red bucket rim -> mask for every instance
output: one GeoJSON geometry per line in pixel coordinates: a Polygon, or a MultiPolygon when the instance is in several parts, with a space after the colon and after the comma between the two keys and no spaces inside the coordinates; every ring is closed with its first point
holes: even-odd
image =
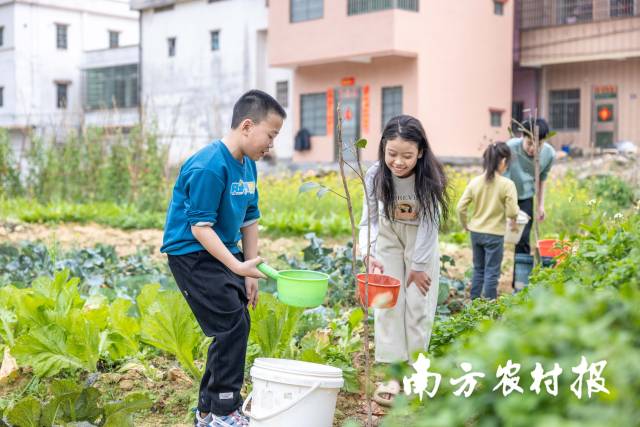
{"type": "MultiPolygon", "coordinates": [[[[373,286],[383,288],[393,288],[400,287],[400,281],[394,277],[382,274],[369,273],[369,281],[368,286],[373,286]],[[376,283],[371,279],[375,277],[379,278],[383,278],[394,282],[391,284],[386,284],[376,283]]],[[[366,273],[361,273],[356,276],[359,284],[365,284],[366,277],[366,273]]]]}

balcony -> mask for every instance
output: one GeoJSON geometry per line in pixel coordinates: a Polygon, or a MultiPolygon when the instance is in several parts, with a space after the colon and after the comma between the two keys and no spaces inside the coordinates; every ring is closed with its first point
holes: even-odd
{"type": "Polygon", "coordinates": [[[636,0],[523,0],[520,19],[521,36],[519,56],[521,65],[534,67],[555,64],[601,60],[619,59],[640,56],[640,2],[636,0]]]}
{"type": "Polygon", "coordinates": [[[269,3],[269,61],[272,66],[281,67],[289,67],[347,61],[368,62],[373,58],[389,56],[416,57],[420,48],[420,40],[411,30],[424,25],[424,18],[419,10],[419,0],[276,0],[269,3]]]}

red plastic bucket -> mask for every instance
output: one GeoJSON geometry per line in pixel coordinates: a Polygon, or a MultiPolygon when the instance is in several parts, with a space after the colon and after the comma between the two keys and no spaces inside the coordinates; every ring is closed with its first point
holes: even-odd
{"type": "Polygon", "coordinates": [[[538,240],[538,247],[540,256],[547,257],[560,257],[568,253],[570,247],[568,243],[553,239],[538,240]]]}
{"type": "MultiPolygon", "coordinates": [[[[396,305],[400,289],[400,281],[390,276],[370,273],[369,276],[368,295],[369,307],[378,308],[391,308],[396,305]]],[[[364,304],[365,296],[365,287],[366,273],[357,274],[357,279],[361,304],[364,304]]]]}

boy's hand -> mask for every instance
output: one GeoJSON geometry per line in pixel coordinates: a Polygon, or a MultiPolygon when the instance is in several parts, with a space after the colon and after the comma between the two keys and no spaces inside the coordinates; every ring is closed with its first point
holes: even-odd
{"type": "Polygon", "coordinates": [[[509,226],[511,231],[517,232],[518,230],[518,224],[515,219],[509,219],[509,226]]]}
{"type": "MultiPolygon", "coordinates": [[[[369,265],[369,273],[375,273],[377,269],[378,270],[380,274],[384,274],[384,267],[382,263],[376,259],[372,257],[368,257],[369,265]]],[[[366,256],[365,258],[365,265],[366,263],[366,256]]]]}
{"type": "Polygon", "coordinates": [[[259,292],[258,280],[254,278],[249,277],[245,277],[245,287],[248,300],[248,304],[255,309],[257,305],[259,292]]]}
{"type": "Polygon", "coordinates": [[[407,288],[413,283],[417,286],[422,295],[426,296],[431,284],[431,278],[425,273],[427,272],[421,271],[411,270],[408,276],[407,283],[407,288]]]}
{"type": "Polygon", "coordinates": [[[244,277],[254,278],[256,279],[263,278],[267,277],[257,269],[257,265],[263,262],[263,260],[261,257],[257,257],[238,264],[234,270],[234,273],[244,277]]]}

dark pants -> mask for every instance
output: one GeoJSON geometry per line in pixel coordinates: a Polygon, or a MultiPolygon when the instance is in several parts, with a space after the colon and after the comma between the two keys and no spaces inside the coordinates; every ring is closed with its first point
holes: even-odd
{"type": "MultiPolygon", "coordinates": [[[[205,372],[201,381],[198,403],[198,409],[202,412],[212,412],[216,415],[227,415],[240,407],[242,403],[240,392],[243,384],[246,352],[250,326],[250,319],[248,309],[244,278],[235,274],[205,250],[178,256],[169,256],[169,266],[176,281],[205,335],[215,337],[208,350],[205,372]]],[[[243,260],[243,254],[237,254],[236,258],[243,260]]]]}
{"type": "MultiPolygon", "coordinates": [[[[526,224],[519,242],[515,246],[515,254],[525,254],[530,255],[531,251],[530,241],[530,237],[533,220],[533,198],[526,199],[520,200],[518,202],[520,209],[528,214],[530,218],[529,222],[526,224]]],[[[515,289],[515,261],[514,266],[512,283],[512,287],[515,289]]]]}
{"type": "Polygon", "coordinates": [[[471,298],[475,299],[483,296],[490,299],[496,299],[498,282],[500,275],[502,259],[503,259],[504,237],[490,234],[471,232],[471,239],[473,254],[473,271],[471,293],[471,298]]]}

